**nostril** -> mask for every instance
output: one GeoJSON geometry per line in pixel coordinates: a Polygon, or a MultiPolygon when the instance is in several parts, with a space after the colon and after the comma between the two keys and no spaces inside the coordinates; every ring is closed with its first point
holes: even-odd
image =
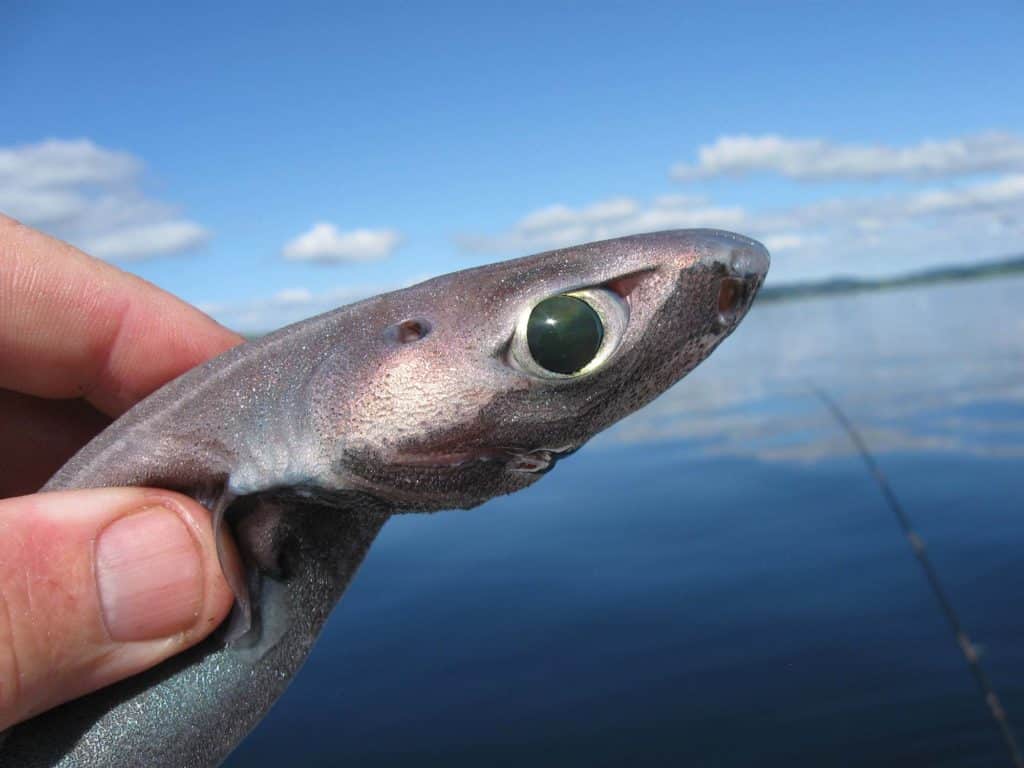
{"type": "Polygon", "coordinates": [[[728,324],[737,320],[746,306],[749,296],[749,286],[747,281],[740,278],[726,277],[721,279],[719,286],[718,303],[719,321],[724,324],[728,324]]]}

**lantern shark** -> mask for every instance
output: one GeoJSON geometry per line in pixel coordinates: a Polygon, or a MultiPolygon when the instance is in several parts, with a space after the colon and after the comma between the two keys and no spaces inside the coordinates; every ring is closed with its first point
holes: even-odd
{"type": "Polygon", "coordinates": [[[216,528],[229,527],[245,562],[245,573],[225,569],[237,599],[230,627],[156,668],[15,725],[0,739],[0,765],[7,767],[199,768],[218,765],[267,712],[305,660],[325,619],[344,591],[379,530],[393,513],[468,508],[530,485],[595,434],[652,400],[698,365],[742,321],[765,277],[770,261],[765,247],[743,236],[715,230],[676,230],[605,240],[449,274],[325,313],[236,347],[175,379],[133,407],[74,456],[45,486],[45,491],[108,486],[155,486],[184,492],[210,508],[216,528]]]}

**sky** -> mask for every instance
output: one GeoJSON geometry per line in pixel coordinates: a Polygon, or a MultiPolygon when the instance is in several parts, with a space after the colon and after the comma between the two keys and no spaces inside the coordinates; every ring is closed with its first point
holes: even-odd
{"type": "Polygon", "coordinates": [[[951,263],[971,263],[1024,252],[1024,73],[1024,3],[954,3],[388,3],[280,4],[0,3],[0,210],[154,282],[242,331],[261,331],[376,293],[464,267],[606,237],[680,227],[721,227],[760,238],[773,253],[773,284],[844,275],[880,276],[951,263]]]}

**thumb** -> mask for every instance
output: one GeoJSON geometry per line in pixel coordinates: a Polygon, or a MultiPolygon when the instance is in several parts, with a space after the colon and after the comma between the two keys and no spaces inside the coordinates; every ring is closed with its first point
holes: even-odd
{"type": "Polygon", "coordinates": [[[220,570],[209,513],[193,500],[172,492],[137,488],[113,488],[39,494],[0,501],[0,730],[56,705],[146,669],[205,638],[223,619],[232,605],[233,596],[220,570]]]}

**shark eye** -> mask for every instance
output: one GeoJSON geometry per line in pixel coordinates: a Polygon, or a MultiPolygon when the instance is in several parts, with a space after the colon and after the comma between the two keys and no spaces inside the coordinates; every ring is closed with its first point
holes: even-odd
{"type": "Polygon", "coordinates": [[[596,370],[617,347],[628,320],[628,307],[625,301],[613,292],[605,289],[585,289],[546,298],[537,303],[520,319],[512,345],[513,360],[522,370],[543,378],[563,378],[576,377],[596,370]]]}
{"type": "Polygon", "coordinates": [[[565,375],[573,374],[582,369],[594,359],[601,345],[604,334],[604,328],[599,315],[587,302],[574,296],[560,295],[543,300],[533,308],[529,317],[527,329],[528,348],[535,362],[547,370],[565,375]]]}

